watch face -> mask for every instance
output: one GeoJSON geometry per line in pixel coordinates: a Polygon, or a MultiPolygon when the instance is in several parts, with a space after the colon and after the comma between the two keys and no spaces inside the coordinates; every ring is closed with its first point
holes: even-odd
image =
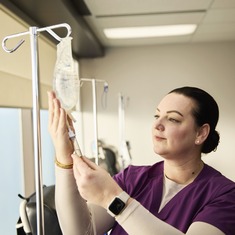
{"type": "Polygon", "coordinates": [[[117,198],[115,198],[113,202],[110,204],[109,209],[112,213],[116,215],[120,214],[121,211],[125,208],[125,204],[121,199],[117,198]]]}

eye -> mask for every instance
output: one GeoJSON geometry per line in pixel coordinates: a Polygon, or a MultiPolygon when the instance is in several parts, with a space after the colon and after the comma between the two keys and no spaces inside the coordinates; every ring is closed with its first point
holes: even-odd
{"type": "Polygon", "coordinates": [[[157,119],[159,118],[159,115],[156,114],[155,116],[154,114],[154,118],[157,119]]]}
{"type": "Polygon", "coordinates": [[[168,118],[168,120],[174,123],[180,123],[180,121],[174,118],[168,118]]]}

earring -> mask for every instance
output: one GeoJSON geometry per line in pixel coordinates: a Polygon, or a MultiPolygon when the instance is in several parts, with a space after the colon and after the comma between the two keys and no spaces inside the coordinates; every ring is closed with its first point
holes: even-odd
{"type": "Polygon", "coordinates": [[[198,144],[201,142],[198,140],[195,142],[198,144]]]}

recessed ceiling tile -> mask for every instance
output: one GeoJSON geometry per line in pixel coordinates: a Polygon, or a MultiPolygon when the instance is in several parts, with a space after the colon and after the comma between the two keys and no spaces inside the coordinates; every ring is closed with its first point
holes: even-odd
{"type": "Polygon", "coordinates": [[[85,0],[85,2],[88,7],[93,15],[98,16],[120,15],[139,14],[148,14],[160,12],[175,12],[196,11],[207,10],[210,6],[213,0],[166,0],[128,0],[129,1],[123,0],[85,0]]]}
{"type": "Polygon", "coordinates": [[[206,24],[200,25],[193,36],[192,40],[193,42],[206,41],[229,41],[234,40],[235,42],[235,23],[227,24],[222,23],[218,23],[216,24],[206,24]]]}
{"type": "Polygon", "coordinates": [[[227,23],[235,22],[235,8],[228,8],[224,9],[220,8],[221,9],[211,9],[206,15],[204,20],[202,21],[205,23],[216,23],[229,22],[227,23]]]}
{"type": "Polygon", "coordinates": [[[235,1],[233,0],[214,0],[213,4],[211,6],[212,10],[214,8],[234,8],[235,6],[235,1]]]}

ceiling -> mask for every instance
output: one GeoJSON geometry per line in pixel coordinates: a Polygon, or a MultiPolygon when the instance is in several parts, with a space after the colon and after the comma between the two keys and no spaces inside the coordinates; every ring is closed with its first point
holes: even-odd
{"type": "Polygon", "coordinates": [[[235,0],[83,0],[7,0],[2,0],[4,5],[31,25],[34,24],[39,27],[43,27],[61,23],[69,23],[72,29],[73,45],[74,55],[78,58],[90,58],[104,56],[106,47],[119,47],[179,43],[209,42],[214,41],[235,41],[235,0]],[[103,30],[105,28],[118,27],[147,26],[168,25],[171,24],[197,24],[198,26],[193,35],[138,39],[121,39],[111,40],[104,37],[103,30]]]}

